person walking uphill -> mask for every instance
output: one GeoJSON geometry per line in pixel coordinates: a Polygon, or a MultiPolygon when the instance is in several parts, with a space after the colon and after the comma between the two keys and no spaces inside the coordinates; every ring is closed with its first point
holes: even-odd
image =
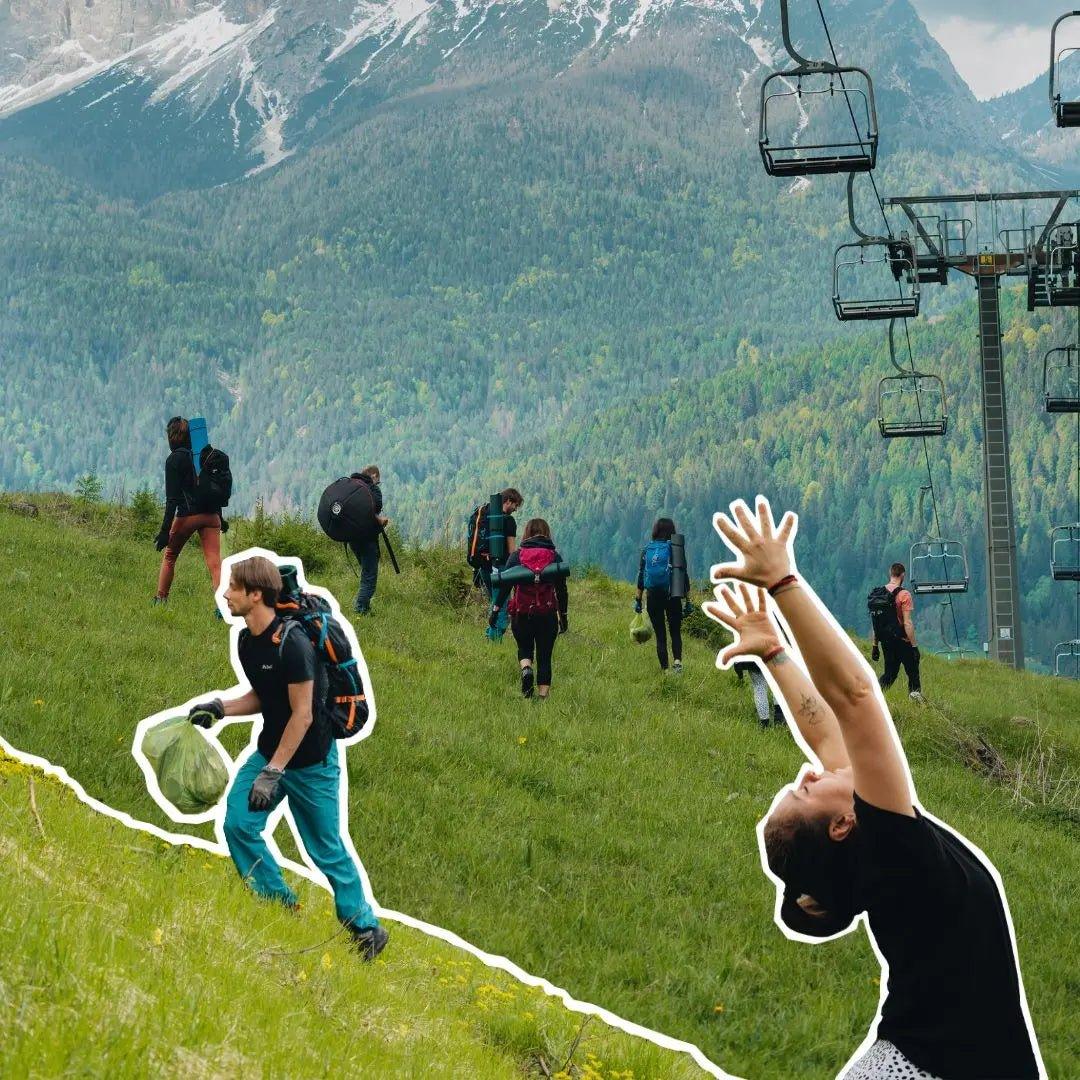
{"type": "Polygon", "coordinates": [[[917,646],[913,618],[913,599],[911,593],[903,587],[906,567],[898,562],[891,565],[889,582],[872,590],[868,598],[868,608],[872,624],[872,659],[876,662],[884,652],[884,668],[879,680],[882,689],[887,690],[895,681],[902,665],[906,673],[910,698],[922,704],[925,700],[921,692],[920,653],[917,646]]]}
{"type": "Polygon", "coordinates": [[[646,596],[646,610],[655,634],[657,654],[661,669],[666,672],[669,667],[667,633],[668,627],[670,631],[674,675],[682,674],[682,645],[681,628],[682,618],[693,610],[689,599],[679,599],[671,596],[672,574],[671,539],[677,533],[673,519],[662,517],[654,523],[651,540],[642,552],[637,579],[637,594],[633,610],[639,614],[642,610],[642,596],[646,596]]]}
{"type": "Polygon", "coordinates": [[[341,766],[329,719],[320,705],[326,695],[326,671],[317,661],[314,645],[303,631],[288,628],[274,609],[283,584],[280,572],[267,558],[256,556],[234,564],[225,598],[232,615],[244,617],[246,628],[240,633],[238,655],[250,686],[235,688],[238,695],[195,705],[188,714],[192,722],[204,727],[224,717],[262,714],[263,722],[256,748],[240,767],[227,794],[224,836],[237,870],[257,895],[297,907],[297,896],[287,884],[263,837],[270,813],[286,798],[305,850],[333,888],[336,914],[365,960],[375,959],[388,940],[365,896],[359,871],[342,838],[339,801],[341,766]]]}
{"type": "MultiPolygon", "coordinates": [[[[360,579],[359,588],[354,607],[357,614],[364,615],[371,615],[371,602],[376,591],[380,561],[379,537],[377,535],[364,541],[350,541],[349,546],[357,559],[360,569],[360,579]]],[[[383,497],[380,484],[381,475],[378,466],[370,465],[358,473],[351,474],[351,478],[363,482],[371,489],[372,501],[378,523],[384,529],[389,523],[389,518],[383,515],[383,497]]]]}
{"type": "Polygon", "coordinates": [[[220,542],[221,532],[228,530],[219,506],[200,505],[188,421],[181,417],[173,417],[168,422],[166,432],[170,450],[165,465],[165,511],[161,527],[155,541],[156,549],[164,552],[153,604],[164,604],[168,599],[174,578],[176,561],[189,539],[197,532],[215,593],[219,587],[221,565],[220,542]]]}
{"type": "MultiPolygon", "coordinates": [[[[508,608],[511,630],[517,643],[523,697],[533,697],[534,683],[537,695],[542,701],[549,696],[552,679],[552,656],[557,636],[568,631],[568,592],[565,576],[549,582],[534,581],[510,586],[503,585],[494,593],[488,625],[494,627],[500,611],[509,596],[508,608]]],[[[552,539],[549,524],[543,519],[535,518],[528,521],[523,534],[521,547],[510,555],[505,566],[506,571],[521,565],[538,576],[547,566],[562,561],[552,539]]]]}

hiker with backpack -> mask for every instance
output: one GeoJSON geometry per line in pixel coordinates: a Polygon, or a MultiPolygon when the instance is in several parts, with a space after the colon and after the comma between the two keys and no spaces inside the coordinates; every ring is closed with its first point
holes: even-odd
{"type": "Polygon", "coordinates": [[[771,722],[778,725],[785,725],[786,721],[779,702],[773,702],[770,706],[770,694],[768,684],[758,665],[751,661],[737,661],[732,665],[741,685],[745,676],[749,676],[757,720],[763,730],[769,727],[771,722]]]}
{"type": "MultiPolygon", "coordinates": [[[[372,614],[370,606],[376,590],[380,563],[379,534],[369,537],[349,541],[349,546],[356,558],[360,571],[359,588],[353,608],[357,614],[364,616],[372,614]]],[[[357,473],[351,474],[350,478],[366,485],[370,490],[372,508],[380,529],[384,530],[389,523],[389,518],[382,514],[383,498],[380,483],[380,471],[377,466],[371,465],[357,473]]]]}
{"type": "Polygon", "coordinates": [[[155,539],[156,550],[164,552],[154,601],[154,605],[167,603],[174,577],[176,561],[189,539],[197,532],[215,593],[219,587],[221,566],[220,537],[229,527],[221,513],[231,497],[232,479],[228,456],[221,451],[208,445],[201,449],[197,470],[187,418],[176,416],[168,421],[166,432],[170,450],[165,465],[165,511],[161,527],[155,539]]]}
{"type": "Polygon", "coordinates": [[[283,573],[268,558],[256,556],[234,563],[225,597],[231,615],[242,617],[246,626],[239,633],[237,654],[249,685],[235,687],[236,694],[192,706],[190,721],[205,728],[227,716],[263,715],[256,748],[238,769],[227,795],[223,834],[237,870],[257,895],[278,901],[295,910],[299,904],[264,839],[270,813],[286,798],[304,850],[332,886],[336,913],[364,960],[373,960],[384,947],[389,935],[380,925],[366,897],[357,863],[343,841],[340,808],[342,769],[336,740],[358,733],[367,718],[366,698],[351,645],[324,598],[300,591],[291,567],[283,573]]]}
{"type": "Polygon", "coordinates": [[[906,569],[901,562],[891,564],[889,583],[873,588],[868,597],[868,610],[871,620],[872,658],[876,663],[884,652],[884,668],[879,680],[882,689],[887,690],[895,681],[902,665],[907,676],[909,697],[920,704],[925,701],[921,691],[920,666],[920,653],[917,646],[913,618],[913,599],[911,593],[903,587],[906,569]]]}
{"type": "Polygon", "coordinates": [[[655,634],[657,655],[662,672],[667,672],[669,668],[667,636],[670,629],[673,674],[679,675],[682,671],[682,647],[681,626],[683,617],[691,612],[692,605],[688,598],[690,585],[685,568],[685,552],[679,539],[677,550],[673,550],[673,538],[678,537],[673,519],[661,516],[654,524],[651,539],[642,552],[639,565],[634,612],[641,614],[644,594],[646,611],[655,634]],[[681,569],[677,564],[681,559],[681,569]]]}
{"type": "MultiPolygon", "coordinates": [[[[508,487],[495,495],[490,503],[480,504],[474,508],[469,519],[466,543],[466,561],[474,571],[474,585],[482,590],[489,603],[494,599],[491,578],[492,569],[504,566],[516,550],[517,525],[513,515],[523,504],[523,497],[517,488],[508,487]],[[502,539],[503,554],[492,550],[490,525],[492,513],[501,506],[502,515],[498,534],[502,539]]],[[[506,629],[508,615],[505,608],[501,608],[494,624],[489,623],[487,634],[490,640],[499,640],[506,629]]]]}
{"type": "Polygon", "coordinates": [[[493,596],[488,626],[494,628],[503,605],[507,603],[511,630],[517,643],[522,695],[531,698],[535,689],[538,698],[545,701],[549,695],[552,679],[552,656],[557,636],[568,630],[568,593],[565,573],[550,580],[539,579],[545,568],[563,562],[553,542],[549,525],[543,518],[528,520],[524,530],[521,547],[509,555],[504,568],[507,573],[520,565],[533,573],[535,579],[511,585],[500,585],[493,596]]]}

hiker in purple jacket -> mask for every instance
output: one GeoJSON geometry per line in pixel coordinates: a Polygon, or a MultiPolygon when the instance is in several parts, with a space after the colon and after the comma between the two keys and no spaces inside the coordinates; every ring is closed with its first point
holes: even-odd
{"type": "MultiPolygon", "coordinates": [[[[531,699],[535,684],[537,697],[543,701],[549,696],[552,679],[552,654],[557,636],[567,630],[568,591],[565,576],[550,582],[529,582],[512,586],[501,586],[493,597],[489,625],[493,625],[500,609],[510,593],[508,609],[512,633],[517,643],[521,674],[522,695],[531,699]]],[[[504,569],[522,565],[537,574],[550,564],[562,560],[552,541],[550,527],[544,519],[535,518],[528,521],[524,530],[521,547],[510,554],[504,569]]]]}

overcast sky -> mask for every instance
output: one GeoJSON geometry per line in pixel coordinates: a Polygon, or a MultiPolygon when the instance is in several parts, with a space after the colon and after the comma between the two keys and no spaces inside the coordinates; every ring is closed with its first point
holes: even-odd
{"type": "MultiPolygon", "coordinates": [[[[933,34],[950,55],[956,68],[980,98],[987,98],[1027,84],[1047,70],[1049,62],[1049,32],[1054,19],[1069,10],[1080,9],[1080,4],[1069,0],[911,0],[933,34]]],[[[1080,45],[1080,18],[1064,24],[1059,35],[1059,44],[1080,45]]]]}

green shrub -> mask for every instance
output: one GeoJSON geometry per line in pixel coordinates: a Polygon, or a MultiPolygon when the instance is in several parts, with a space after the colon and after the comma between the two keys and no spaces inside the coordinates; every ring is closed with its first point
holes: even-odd
{"type": "Polygon", "coordinates": [[[160,526],[163,510],[154,493],[149,488],[142,488],[135,492],[132,498],[130,506],[130,514],[133,530],[136,536],[143,538],[154,536],[160,526]]]}
{"type": "Polygon", "coordinates": [[[254,546],[266,548],[275,552],[280,556],[301,559],[307,575],[325,572],[334,562],[334,545],[303,514],[286,512],[276,521],[266,511],[261,497],[256,504],[254,516],[249,520],[237,519],[231,522],[232,548],[237,551],[254,546]]]}
{"type": "Polygon", "coordinates": [[[444,548],[410,549],[409,560],[422,575],[424,593],[437,604],[457,609],[465,608],[469,603],[474,590],[472,569],[462,563],[460,554],[456,549],[444,548]]]}
{"type": "Polygon", "coordinates": [[[76,484],[76,497],[83,502],[93,504],[100,503],[103,491],[103,484],[99,477],[93,472],[89,472],[80,477],[76,484]]]}

